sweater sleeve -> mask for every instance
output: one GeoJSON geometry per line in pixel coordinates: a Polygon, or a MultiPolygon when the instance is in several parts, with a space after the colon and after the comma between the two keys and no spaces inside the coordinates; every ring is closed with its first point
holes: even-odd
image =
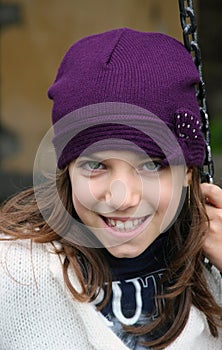
{"type": "MultiPolygon", "coordinates": [[[[58,256],[50,251],[49,245],[33,243],[32,246],[28,240],[21,241],[0,241],[0,333],[0,350],[11,350],[106,350],[126,350],[128,349],[109,328],[103,321],[92,304],[82,303],[75,301],[65,287],[63,279],[61,264],[58,256]]],[[[78,287],[75,276],[72,275],[73,283],[78,287]]]]}
{"type": "Polygon", "coordinates": [[[0,349],[9,350],[50,350],[54,349],[59,350],[77,350],[81,349],[88,350],[95,350],[87,342],[82,321],[75,311],[74,303],[72,303],[66,292],[53,276],[49,268],[50,256],[44,245],[35,243],[31,246],[29,241],[6,242],[0,242],[1,253],[0,256],[0,296],[1,300],[0,305],[0,349]]]}
{"type": "Polygon", "coordinates": [[[222,280],[220,271],[216,268],[217,267],[212,266],[207,270],[206,271],[206,276],[210,289],[214,296],[217,303],[222,306],[222,280]]]}

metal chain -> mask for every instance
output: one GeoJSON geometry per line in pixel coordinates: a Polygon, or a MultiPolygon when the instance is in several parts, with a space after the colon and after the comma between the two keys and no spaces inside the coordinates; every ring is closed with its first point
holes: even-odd
{"type": "Polygon", "coordinates": [[[197,90],[197,97],[200,109],[200,113],[202,122],[202,130],[205,138],[206,146],[206,153],[205,162],[203,168],[201,172],[202,181],[213,183],[214,170],[214,166],[212,156],[210,142],[210,134],[209,119],[207,111],[206,97],[206,93],[205,84],[203,80],[202,66],[201,53],[200,48],[198,42],[197,27],[197,23],[192,0],[179,0],[180,18],[183,34],[184,45],[189,52],[192,56],[195,64],[199,72],[200,78],[200,82],[196,88],[197,90]]]}

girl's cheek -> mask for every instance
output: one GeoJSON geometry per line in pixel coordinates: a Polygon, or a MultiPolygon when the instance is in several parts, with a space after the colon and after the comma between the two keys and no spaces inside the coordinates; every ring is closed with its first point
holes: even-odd
{"type": "Polygon", "coordinates": [[[144,194],[143,198],[145,198],[147,202],[148,202],[159,212],[163,212],[167,210],[170,201],[172,196],[172,182],[170,178],[163,178],[163,179],[159,177],[151,181],[147,182],[143,185],[144,190],[144,194]]]}
{"type": "Polygon", "coordinates": [[[93,210],[98,203],[102,198],[101,197],[101,186],[99,186],[99,183],[93,183],[89,178],[79,177],[74,180],[76,181],[71,181],[72,185],[72,195],[74,207],[78,202],[79,205],[79,203],[83,206],[88,209],[93,210]]]}
{"type": "Polygon", "coordinates": [[[159,205],[161,196],[161,186],[160,182],[159,177],[155,177],[157,178],[153,178],[143,179],[142,184],[142,196],[141,196],[143,200],[144,201],[150,204],[153,208],[157,209],[159,205]]]}
{"type": "Polygon", "coordinates": [[[86,179],[79,177],[81,178],[79,178],[72,182],[72,194],[73,202],[74,206],[78,205],[79,203],[83,206],[87,208],[92,206],[93,201],[93,197],[90,193],[89,188],[89,182],[85,180],[86,179]]]}

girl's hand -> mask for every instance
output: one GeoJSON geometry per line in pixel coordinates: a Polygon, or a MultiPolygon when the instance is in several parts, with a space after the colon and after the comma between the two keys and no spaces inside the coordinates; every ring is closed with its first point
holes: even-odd
{"type": "Polygon", "coordinates": [[[206,208],[209,219],[209,230],[205,240],[204,247],[203,246],[205,255],[214,266],[216,266],[222,273],[222,189],[215,185],[206,183],[202,183],[201,188],[202,192],[206,200],[206,208]]]}

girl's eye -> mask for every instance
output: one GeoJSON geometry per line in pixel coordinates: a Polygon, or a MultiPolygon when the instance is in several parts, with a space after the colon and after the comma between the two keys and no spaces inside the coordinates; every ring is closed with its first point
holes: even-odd
{"type": "Polygon", "coordinates": [[[142,166],[142,170],[152,172],[156,172],[162,169],[163,166],[160,161],[149,161],[145,163],[142,166]]]}
{"type": "Polygon", "coordinates": [[[104,165],[102,163],[95,161],[88,161],[86,162],[81,166],[85,169],[89,171],[93,171],[102,170],[104,169],[104,165]]]}

